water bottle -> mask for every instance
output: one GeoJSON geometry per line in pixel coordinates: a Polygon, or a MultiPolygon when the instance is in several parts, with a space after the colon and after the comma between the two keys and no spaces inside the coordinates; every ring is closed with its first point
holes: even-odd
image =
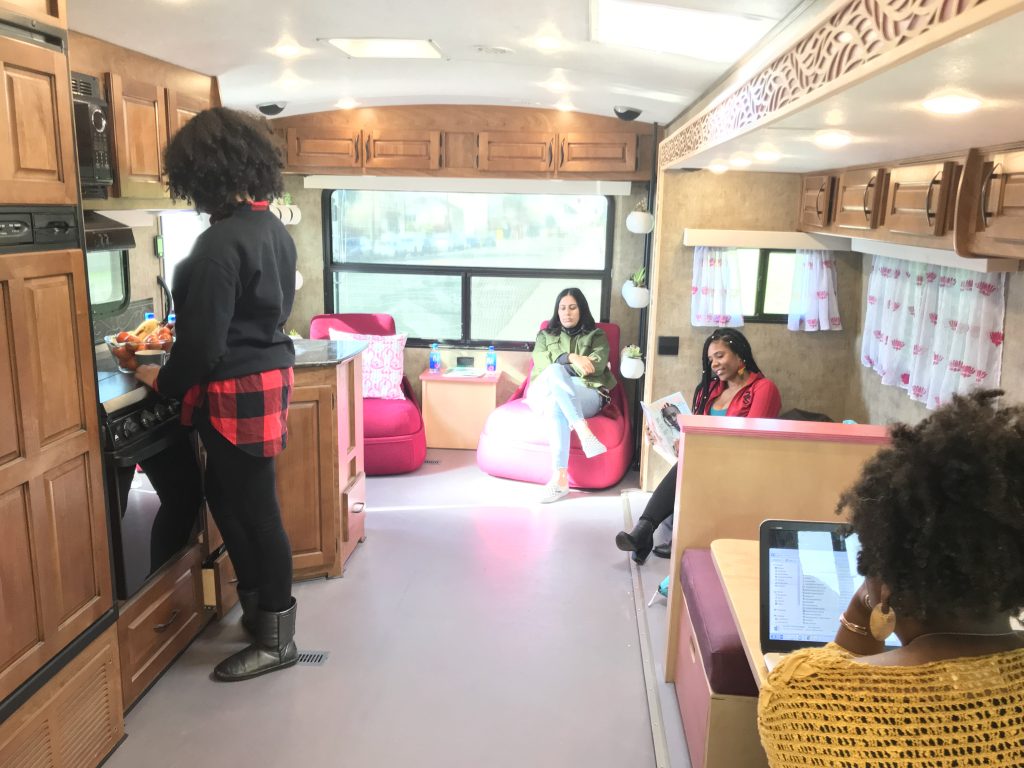
{"type": "Polygon", "coordinates": [[[439,374],[441,371],[441,360],[438,343],[432,343],[430,348],[429,361],[429,369],[432,374],[439,374]]]}
{"type": "Polygon", "coordinates": [[[144,316],[144,320],[148,320],[155,319],[155,313],[153,312],[145,312],[144,316]]]}
{"type": "Polygon", "coordinates": [[[166,325],[169,329],[173,329],[176,321],[176,316],[174,312],[170,312],[167,316],[166,325]]]}
{"type": "Polygon", "coordinates": [[[495,349],[493,345],[489,345],[486,356],[486,369],[488,373],[493,373],[497,371],[497,359],[495,349]]]}

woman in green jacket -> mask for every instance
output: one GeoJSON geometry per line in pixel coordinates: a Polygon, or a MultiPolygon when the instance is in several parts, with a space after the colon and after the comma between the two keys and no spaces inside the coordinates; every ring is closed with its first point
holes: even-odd
{"type": "Polygon", "coordinates": [[[545,417],[550,423],[550,442],[553,464],[553,473],[540,502],[547,503],[559,500],[568,493],[568,466],[570,429],[576,431],[585,455],[590,458],[605,452],[606,448],[591,431],[585,420],[599,413],[608,398],[608,393],[617,382],[608,367],[609,343],[606,334],[597,327],[583,293],[577,288],[567,288],[559,294],[548,327],[538,333],[533,352],[533,370],[525,399],[531,408],[545,417]]]}

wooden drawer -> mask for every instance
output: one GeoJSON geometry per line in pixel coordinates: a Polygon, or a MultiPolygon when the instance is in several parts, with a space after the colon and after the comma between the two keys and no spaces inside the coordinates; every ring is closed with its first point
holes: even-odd
{"type": "Polygon", "coordinates": [[[341,561],[343,566],[358,544],[365,540],[365,519],[366,481],[365,474],[360,473],[342,494],[342,510],[343,532],[341,547],[341,561]]]}
{"type": "Polygon", "coordinates": [[[200,546],[196,545],[191,548],[142,591],[122,607],[117,623],[120,651],[122,686],[125,707],[130,706],[188,645],[201,629],[206,620],[202,596],[200,546]]]}
{"type": "Polygon", "coordinates": [[[231,560],[226,550],[210,565],[202,569],[203,585],[203,597],[206,608],[212,610],[217,618],[221,617],[231,609],[238,602],[237,583],[237,577],[231,560]]]}

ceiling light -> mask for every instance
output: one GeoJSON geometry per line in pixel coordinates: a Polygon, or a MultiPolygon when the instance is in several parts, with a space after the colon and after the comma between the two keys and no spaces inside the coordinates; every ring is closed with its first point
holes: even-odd
{"type": "Polygon", "coordinates": [[[709,164],[708,169],[711,173],[718,174],[718,175],[723,174],[729,170],[729,165],[722,161],[716,161],[709,164]]]}
{"type": "Polygon", "coordinates": [[[565,42],[558,28],[552,22],[544,23],[535,36],[523,42],[529,46],[542,53],[546,54],[561,51],[565,46],[565,42]]]}
{"type": "Polygon", "coordinates": [[[353,58],[427,59],[442,59],[441,51],[432,40],[407,39],[367,38],[331,38],[326,41],[353,58]]]}
{"type": "Polygon", "coordinates": [[[824,120],[825,124],[829,126],[841,126],[845,121],[845,115],[841,109],[834,108],[825,113],[824,120]]]}
{"type": "Polygon", "coordinates": [[[553,93],[564,94],[576,89],[565,79],[564,71],[560,69],[556,69],[546,81],[540,83],[540,86],[553,93]]]}
{"type": "Polygon", "coordinates": [[[564,97],[555,105],[557,110],[565,112],[574,111],[576,108],[568,97],[564,97]]]}
{"type": "Polygon", "coordinates": [[[922,106],[929,112],[939,115],[958,115],[970,113],[978,109],[981,105],[981,100],[976,97],[959,93],[947,93],[927,98],[922,101],[922,106]]]}
{"type": "Polygon", "coordinates": [[[732,156],[729,161],[730,165],[735,168],[744,168],[748,167],[752,164],[752,160],[748,156],[738,154],[732,156]]]}
{"type": "Polygon", "coordinates": [[[754,158],[758,163],[770,163],[777,162],[782,156],[779,151],[771,147],[766,146],[755,151],[754,158]]]}
{"type": "Polygon", "coordinates": [[[590,39],[596,42],[673,54],[722,63],[734,63],[754,46],[777,22],[769,18],[694,10],[631,0],[591,0],[590,39]]]}
{"type": "Polygon", "coordinates": [[[338,100],[335,105],[336,108],[344,110],[350,110],[355,108],[359,105],[357,101],[350,97],[346,97],[338,100]]]}
{"type": "Polygon", "coordinates": [[[848,131],[838,130],[827,130],[816,133],[813,140],[816,146],[822,149],[826,149],[830,150],[843,148],[852,142],[852,136],[848,131]]]}
{"type": "Polygon", "coordinates": [[[266,51],[277,57],[286,60],[294,60],[310,54],[312,51],[300,45],[292,38],[288,36],[283,36],[276,45],[266,51]]]}

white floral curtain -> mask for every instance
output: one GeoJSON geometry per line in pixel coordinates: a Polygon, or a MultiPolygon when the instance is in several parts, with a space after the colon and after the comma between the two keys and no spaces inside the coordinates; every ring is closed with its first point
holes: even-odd
{"type": "Polygon", "coordinates": [[[694,253],[691,293],[691,325],[698,326],[738,327],[743,325],[743,315],[740,285],[740,268],[738,254],[733,250],[715,247],[697,246],[694,253]]]}
{"type": "Polygon", "coordinates": [[[868,285],[861,362],[881,376],[883,384],[899,386],[907,391],[912,400],[924,403],[930,411],[949,401],[954,394],[962,394],[981,386],[997,386],[999,382],[1005,310],[1005,275],[1000,273],[979,273],[876,256],[873,260],[868,285]]]}
{"type": "Polygon", "coordinates": [[[789,330],[796,331],[842,330],[837,297],[837,282],[835,262],[827,252],[815,250],[797,250],[795,260],[788,323],[789,330]]]}

